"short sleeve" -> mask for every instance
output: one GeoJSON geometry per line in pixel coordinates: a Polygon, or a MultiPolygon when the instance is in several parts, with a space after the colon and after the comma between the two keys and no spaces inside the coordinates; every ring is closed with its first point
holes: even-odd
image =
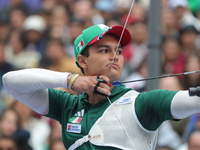
{"type": "Polygon", "coordinates": [[[138,118],[138,119],[143,126],[145,128],[149,130],[155,130],[161,125],[163,121],[168,120],[173,120],[173,118],[171,114],[171,110],[170,108],[172,99],[177,92],[178,91],[159,90],[151,90],[153,91],[146,92],[139,94],[137,98],[136,97],[135,108],[136,114],[138,118]]]}
{"type": "Polygon", "coordinates": [[[48,90],[49,92],[49,112],[46,116],[50,118],[54,119],[60,122],[62,117],[62,115],[65,110],[66,113],[68,108],[69,109],[71,107],[73,100],[75,96],[71,94],[67,93],[66,92],[54,89],[50,89],[48,90]]]}

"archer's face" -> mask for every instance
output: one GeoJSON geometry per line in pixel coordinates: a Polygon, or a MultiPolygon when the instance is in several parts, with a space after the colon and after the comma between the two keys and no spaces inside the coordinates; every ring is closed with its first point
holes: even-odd
{"type": "Polygon", "coordinates": [[[86,67],[84,68],[86,75],[105,75],[109,77],[111,81],[119,80],[122,70],[124,62],[124,57],[123,59],[122,52],[123,50],[121,46],[118,47],[118,49],[117,49],[118,43],[118,39],[113,35],[107,34],[99,41],[90,46],[89,51],[89,57],[85,58],[86,67]]]}

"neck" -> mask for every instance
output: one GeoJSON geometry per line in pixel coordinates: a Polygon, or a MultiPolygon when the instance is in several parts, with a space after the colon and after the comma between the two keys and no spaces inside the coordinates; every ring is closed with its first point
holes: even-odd
{"type": "MultiPolygon", "coordinates": [[[[93,97],[89,97],[88,100],[92,105],[94,105],[106,98],[106,97],[99,94],[94,94],[93,97]]],[[[114,87],[111,87],[111,92],[113,88],[114,87]]]]}
{"type": "Polygon", "coordinates": [[[94,97],[89,97],[89,99],[88,99],[91,104],[94,105],[103,100],[105,97],[98,94],[94,94],[94,97]]]}

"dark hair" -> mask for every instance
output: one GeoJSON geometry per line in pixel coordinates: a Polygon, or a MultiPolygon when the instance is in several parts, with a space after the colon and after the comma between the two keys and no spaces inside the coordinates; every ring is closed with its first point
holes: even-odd
{"type": "MultiPolygon", "coordinates": [[[[89,52],[90,44],[88,47],[87,45],[81,53],[81,55],[86,56],[84,57],[89,57],[89,52]]],[[[78,63],[77,61],[76,64],[81,70],[84,75],[84,70],[83,69],[78,63]]],[[[118,38],[119,41],[119,38],[116,34],[110,33],[106,33],[114,36],[117,38],[118,38]]]]}
{"type": "Polygon", "coordinates": [[[17,33],[18,39],[20,43],[21,43],[23,48],[27,48],[26,47],[28,44],[27,40],[24,34],[24,32],[18,29],[11,29],[8,34],[7,38],[6,39],[7,44],[12,36],[12,34],[13,34],[17,33]]]}
{"type": "Polygon", "coordinates": [[[82,52],[81,51],[81,55],[86,56],[84,57],[89,57],[89,50],[90,46],[86,46],[82,52]]]}
{"type": "Polygon", "coordinates": [[[18,150],[19,148],[19,143],[18,143],[16,138],[12,135],[8,136],[9,135],[0,134],[0,140],[9,140],[13,142],[15,146],[16,149],[18,150]]]}
{"type": "Polygon", "coordinates": [[[49,43],[53,42],[58,44],[62,47],[64,47],[64,43],[61,39],[57,38],[50,38],[48,39],[48,43],[49,43]]]}
{"type": "MultiPolygon", "coordinates": [[[[86,46],[82,52],[81,51],[81,55],[86,56],[84,57],[89,57],[89,50],[90,46],[86,46]]],[[[85,74],[83,69],[78,63],[77,61],[76,64],[79,68],[80,68],[82,73],[85,74]]]]}

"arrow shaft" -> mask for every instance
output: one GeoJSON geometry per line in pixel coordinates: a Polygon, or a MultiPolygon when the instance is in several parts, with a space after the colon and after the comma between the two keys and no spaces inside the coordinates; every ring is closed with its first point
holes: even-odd
{"type": "Polygon", "coordinates": [[[127,83],[136,82],[150,80],[158,79],[163,78],[176,76],[185,75],[197,73],[200,73],[200,70],[196,71],[194,71],[181,73],[175,74],[166,75],[153,77],[141,79],[126,81],[122,81],[124,82],[117,81],[122,84],[127,83]]]}

